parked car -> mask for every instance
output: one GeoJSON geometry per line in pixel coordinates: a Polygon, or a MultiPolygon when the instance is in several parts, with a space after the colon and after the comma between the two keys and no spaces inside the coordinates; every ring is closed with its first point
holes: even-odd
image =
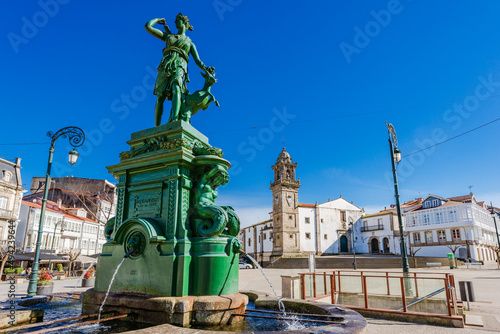
{"type": "Polygon", "coordinates": [[[252,269],[253,267],[252,265],[247,263],[241,262],[239,262],[239,269],[252,269]]]}

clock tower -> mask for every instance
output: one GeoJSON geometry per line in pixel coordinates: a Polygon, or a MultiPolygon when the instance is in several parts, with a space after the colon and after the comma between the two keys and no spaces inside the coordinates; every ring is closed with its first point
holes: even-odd
{"type": "Polygon", "coordinates": [[[273,209],[272,213],[273,219],[273,249],[272,258],[283,256],[292,255],[299,253],[300,249],[298,205],[298,190],[300,186],[300,181],[296,179],[295,170],[298,164],[293,162],[288,152],[283,148],[277,159],[276,164],[272,166],[274,173],[274,182],[271,182],[270,188],[273,196],[273,209]]]}

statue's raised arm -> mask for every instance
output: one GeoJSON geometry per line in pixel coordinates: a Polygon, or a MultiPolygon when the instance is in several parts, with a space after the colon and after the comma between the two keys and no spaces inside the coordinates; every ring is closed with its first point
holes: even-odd
{"type": "Polygon", "coordinates": [[[155,109],[155,125],[160,126],[163,113],[163,107],[165,99],[172,101],[172,106],[168,123],[179,120],[190,122],[191,116],[201,109],[205,110],[213,100],[218,107],[218,103],[210,92],[210,88],[216,81],[213,67],[207,67],[201,60],[195,45],[186,34],[186,30],[193,30],[193,26],[190,23],[188,17],[179,13],[176,18],[175,23],[178,33],[173,35],[169,29],[164,18],[156,18],[147,22],[145,26],[146,30],[152,35],[166,43],[163,53],[163,57],[158,68],[158,74],[155,85],[154,93],[157,97],[155,109]],[[202,76],[205,78],[205,84],[202,89],[190,95],[185,82],[189,82],[188,69],[189,55],[191,55],[197,66],[205,72],[202,76]],[[157,23],[164,26],[164,32],[154,27],[157,23]]]}
{"type": "Polygon", "coordinates": [[[166,20],[163,18],[156,18],[147,22],[145,26],[146,30],[154,36],[164,41],[165,41],[166,35],[171,34],[169,27],[166,24],[166,20]],[[160,30],[154,27],[155,24],[162,24],[164,27],[165,33],[160,30]]]}

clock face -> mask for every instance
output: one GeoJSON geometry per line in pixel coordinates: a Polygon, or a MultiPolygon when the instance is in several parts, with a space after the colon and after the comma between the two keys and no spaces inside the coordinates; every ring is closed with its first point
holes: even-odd
{"type": "Polygon", "coordinates": [[[292,204],[293,199],[291,195],[289,195],[288,194],[287,199],[288,206],[291,206],[292,204]]]}

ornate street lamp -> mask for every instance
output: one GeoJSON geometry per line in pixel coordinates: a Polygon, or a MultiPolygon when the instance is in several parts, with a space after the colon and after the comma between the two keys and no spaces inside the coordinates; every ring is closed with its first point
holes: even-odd
{"type": "Polygon", "coordinates": [[[45,184],[38,229],[38,234],[35,253],[32,270],[28,287],[28,297],[32,297],[36,295],[39,266],[39,261],[41,241],[43,233],[44,218],[51,176],[50,175],[55,143],[59,137],[65,138],[69,138],[70,145],[74,147],[73,151],[69,152],[69,162],[72,166],[76,162],[78,155],[75,148],[82,145],[85,140],[85,135],[82,129],[75,127],[66,127],[54,133],[50,131],[46,135],[51,138],[51,145],[49,150],[49,154],[45,184]]]}
{"type": "Polygon", "coordinates": [[[495,228],[497,240],[497,266],[499,270],[500,268],[500,257],[499,259],[500,253],[500,238],[498,233],[498,229],[496,219],[497,214],[494,210],[494,208],[492,204],[492,202],[490,202],[491,212],[492,217],[493,217],[495,228]]]}
{"type": "Polygon", "coordinates": [[[388,141],[389,141],[390,150],[395,192],[396,203],[400,234],[400,243],[402,259],[402,265],[404,273],[409,273],[409,267],[407,255],[407,251],[405,243],[404,234],[404,228],[402,218],[400,203],[400,198],[397,179],[397,173],[396,166],[401,160],[401,152],[398,148],[397,136],[393,125],[386,122],[386,125],[388,129],[389,137],[388,141]]]}
{"type": "Polygon", "coordinates": [[[355,245],[355,239],[353,222],[353,218],[349,216],[348,221],[349,221],[349,225],[351,228],[352,249],[353,253],[353,269],[356,270],[357,270],[356,256],[355,245]]]}

